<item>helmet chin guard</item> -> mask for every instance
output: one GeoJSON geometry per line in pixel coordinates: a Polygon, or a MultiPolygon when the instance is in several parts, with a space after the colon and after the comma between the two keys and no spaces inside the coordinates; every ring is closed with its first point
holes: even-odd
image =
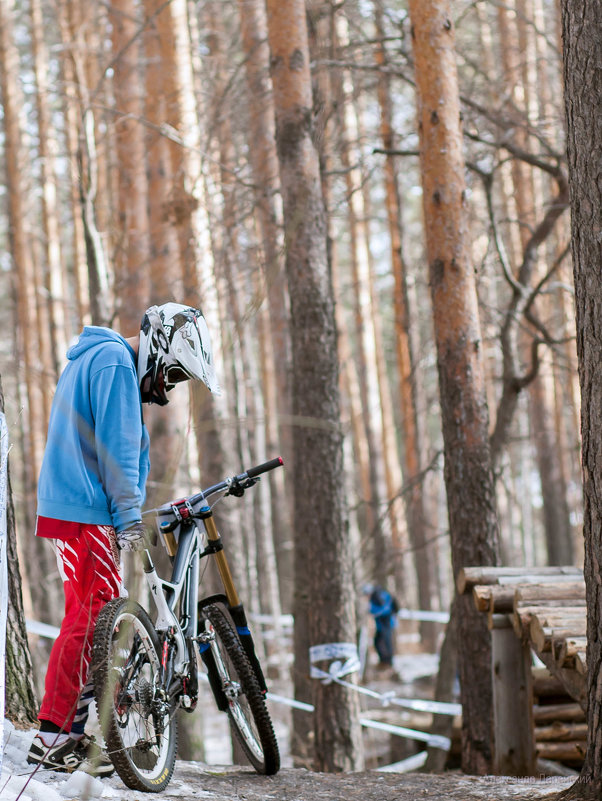
{"type": "Polygon", "coordinates": [[[191,379],[202,380],[212,393],[221,394],[215,373],[210,336],[206,322],[200,310],[179,304],[170,302],[159,306],[152,306],[145,311],[141,326],[137,370],[142,402],[163,405],[168,403],[167,393],[179,382],[191,379]]]}

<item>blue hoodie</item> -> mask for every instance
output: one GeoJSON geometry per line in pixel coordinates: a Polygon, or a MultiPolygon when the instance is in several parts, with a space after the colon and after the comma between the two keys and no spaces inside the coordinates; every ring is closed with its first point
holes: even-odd
{"type": "Polygon", "coordinates": [[[141,519],[141,507],[145,498],[145,485],[149,470],[149,437],[142,419],[142,408],[136,370],[135,352],[121,335],[107,328],[86,325],[78,341],[67,353],[68,362],[58,382],[51,410],[47,442],[38,483],[38,515],[71,522],[111,525],[118,531],[141,519]]]}

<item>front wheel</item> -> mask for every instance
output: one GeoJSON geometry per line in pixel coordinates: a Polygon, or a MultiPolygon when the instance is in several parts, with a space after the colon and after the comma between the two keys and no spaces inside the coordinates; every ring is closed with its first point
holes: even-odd
{"type": "Polygon", "coordinates": [[[93,663],[95,694],[98,716],[109,754],[118,774],[127,786],[140,791],[161,792],[168,785],[174,769],[177,746],[177,725],[174,705],[161,683],[161,650],[158,636],[148,615],[140,605],[124,598],[119,598],[109,602],[103,607],[95,628],[93,650],[93,663]]]}
{"type": "Polygon", "coordinates": [[[222,691],[227,703],[227,712],[238,739],[247,757],[259,774],[272,775],[278,772],[280,765],[279,750],[269,713],[258,681],[238,636],[230,621],[222,609],[216,603],[203,608],[205,619],[205,632],[200,641],[211,648],[222,691]]]}

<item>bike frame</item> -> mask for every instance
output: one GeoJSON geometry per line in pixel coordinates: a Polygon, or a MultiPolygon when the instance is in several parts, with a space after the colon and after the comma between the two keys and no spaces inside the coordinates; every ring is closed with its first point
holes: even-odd
{"type": "Polygon", "coordinates": [[[209,497],[220,492],[240,496],[259,479],[259,475],[283,464],[282,458],[278,457],[210,487],[191,497],[173,503],[152,511],[170,519],[161,523],[160,530],[164,538],[179,527],[178,545],[172,537],[173,563],[171,579],[167,581],[158,575],[149,551],[145,549],[141,553],[146,581],[157,612],[155,626],[157,630],[171,633],[176,647],[173,668],[174,674],[182,676],[186,675],[190,659],[187,640],[198,637],[199,567],[201,558],[214,555],[230,611],[239,616],[238,622],[246,627],[246,620],[211,509],[207,503],[209,497]],[[204,534],[207,540],[207,548],[200,550],[204,534]],[[180,600],[180,620],[175,614],[180,600]]]}
{"type": "Polygon", "coordinates": [[[196,636],[198,621],[197,601],[198,595],[198,583],[200,556],[200,538],[197,526],[192,524],[182,531],[173,567],[171,580],[167,581],[158,575],[148,550],[142,551],[142,557],[146,581],[157,612],[155,628],[160,631],[171,631],[176,647],[174,671],[177,675],[184,675],[189,664],[189,656],[185,638],[196,636]],[[181,626],[175,611],[182,597],[181,616],[186,622],[185,629],[181,626]]]}

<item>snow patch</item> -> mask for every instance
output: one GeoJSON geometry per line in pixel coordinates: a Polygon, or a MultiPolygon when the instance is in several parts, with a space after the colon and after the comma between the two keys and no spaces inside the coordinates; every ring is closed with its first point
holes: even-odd
{"type": "Polygon", "coordinates": [[[102,780],[94,777],[82,771],[76,771],[70,775],[67,781],[62,788],[62,794],[63,798],[70,799],[77,798],[88,799],[99,798],[103,796],[104,785],[102,780]]]}

